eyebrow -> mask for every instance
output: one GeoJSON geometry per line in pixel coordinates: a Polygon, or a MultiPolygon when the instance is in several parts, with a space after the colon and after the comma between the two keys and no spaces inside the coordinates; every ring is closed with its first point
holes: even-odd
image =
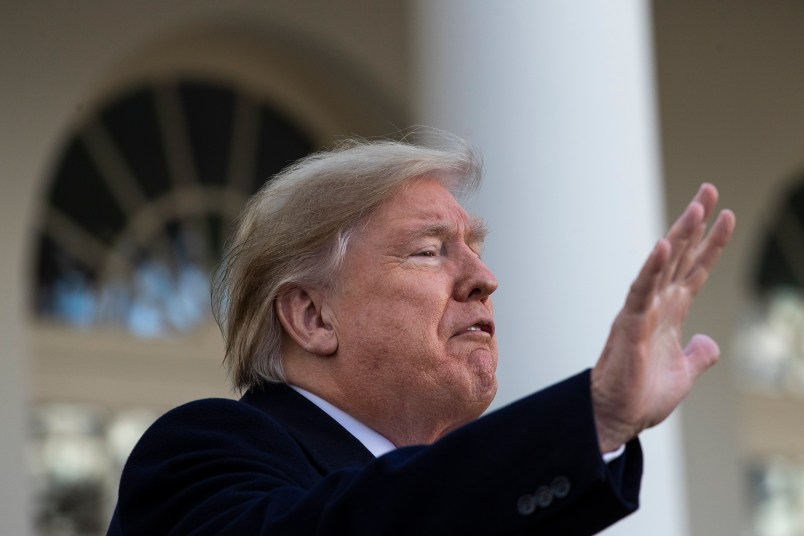
{"type": "Polygon", "coordinates": [[[484,243],[489,232],[486,222],[482,218],[475,216],[470,220],[467,235],[467,240],[471,243],[481,245],[484,243]]]}
{"type": "MultiPolygon", "coordinates": [[[[423,226],[411,230],[405,234],[405,240],[414,240],[423,237],[433,237],[446,238],[458,234],[455,225],[441,222],[423,226]]],[[[474,217],[469,221],[466,232],[465,242],[470,245],[482,246],[488,234],[488,229],[487,225],[483,219],[479,217],[474,217]]]]}

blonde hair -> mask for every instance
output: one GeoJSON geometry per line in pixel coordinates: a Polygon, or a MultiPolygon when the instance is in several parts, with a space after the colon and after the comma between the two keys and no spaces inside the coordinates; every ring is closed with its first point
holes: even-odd
{"type": "Polygon", "coordinates": [[[288,288],[310,285],[331,286],[335,284],[352,235],[377,207],[415,179],[427,176],[438,180],[458,198],[474,192],[483,173],[479,157],[464,141],[441,133],[438,147],[418,145],[403,141],[376,141],[352,140],[341,143],[333,149],[308,156],[291,165],[268,181],[246,204],[225,255],[213,278],[212,296],[213,312],[225,339],[225,360],[232,388],[241,392],[263,381],[284,382],[280,350],[282,328],[275,312],[275,299],[288,288]]]}

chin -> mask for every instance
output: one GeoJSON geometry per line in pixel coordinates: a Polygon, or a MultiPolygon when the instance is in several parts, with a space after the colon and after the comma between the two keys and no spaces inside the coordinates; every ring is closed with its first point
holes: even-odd
{"type": "Polygon", "coordinates": [[[484,411],[490,405],[496,394],[498,385],[496,375],[496,359],[482,364],[477,371],[474,386],[474,398],[485,402],[484,411]]]}
{"type": "Polygon", "coordinates": [[[487,409],[492,402],[496,394],[497,390],[497,386],[496,377],[491,380],[491,384],[484,392],[482,396],[482,406],[481,414],[487,409]]]}
{"type": "Polygon", "coordinates": [[[492,402],[497,392],[497,383],[496,376],[493,372],[492,374],[484,374],[477,377],[474,387],[474,391],[470,396],[473,413],[472,419],[480,417],[486,410],[492,402]]]}

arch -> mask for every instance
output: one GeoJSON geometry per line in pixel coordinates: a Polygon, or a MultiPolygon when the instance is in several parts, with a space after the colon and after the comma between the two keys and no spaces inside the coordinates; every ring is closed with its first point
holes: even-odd
{"type": "Polygon", "coordinates": [[[288,31],[281,27],[267,24],[258,26],[239,21],[228,24],[207,25],[178,30],[147,45],[112,66],[99,83],[91,102],[103,101],[117,93],[145,80],[153,82],[171,82],[179,78],[195,78],[224,81],[274,104],[300,123],[305,130],[314,134],[319,145],[325,145],[344,135],[371,137],[392,133],[408,121],[403,106],[391,102],[373,84],[369,75],[361,72],[347,61],[311,39],[288,31]]]}

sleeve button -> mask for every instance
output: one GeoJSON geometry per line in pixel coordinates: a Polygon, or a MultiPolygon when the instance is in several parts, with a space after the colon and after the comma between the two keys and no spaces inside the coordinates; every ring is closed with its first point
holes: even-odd
{"type": "Polygon", "coordinates": [[[551,484],[551,491],[553,496],[557,498],[562,498],[566,497],[569,493],[570,489],[570,483],[568,479],[563,476],[559,476],[554,479],[551,484]]]}
{"type": "Polygon", "coordinates": [[[526,516],[531,514],[535,511],[536,507],[536,500],[534,496],[530,494],[526,494],[521,496],[518,500],[517,505],[517,510],[520,515],[526,516]]]}
{"type": "Polygon", "coordinates": [[[551,504],[553,500],[553,495],[549,487],[545,486],[540,486],[535,493],[535,500],[539,507],[543,508],[547,508],[551,504]]]}

